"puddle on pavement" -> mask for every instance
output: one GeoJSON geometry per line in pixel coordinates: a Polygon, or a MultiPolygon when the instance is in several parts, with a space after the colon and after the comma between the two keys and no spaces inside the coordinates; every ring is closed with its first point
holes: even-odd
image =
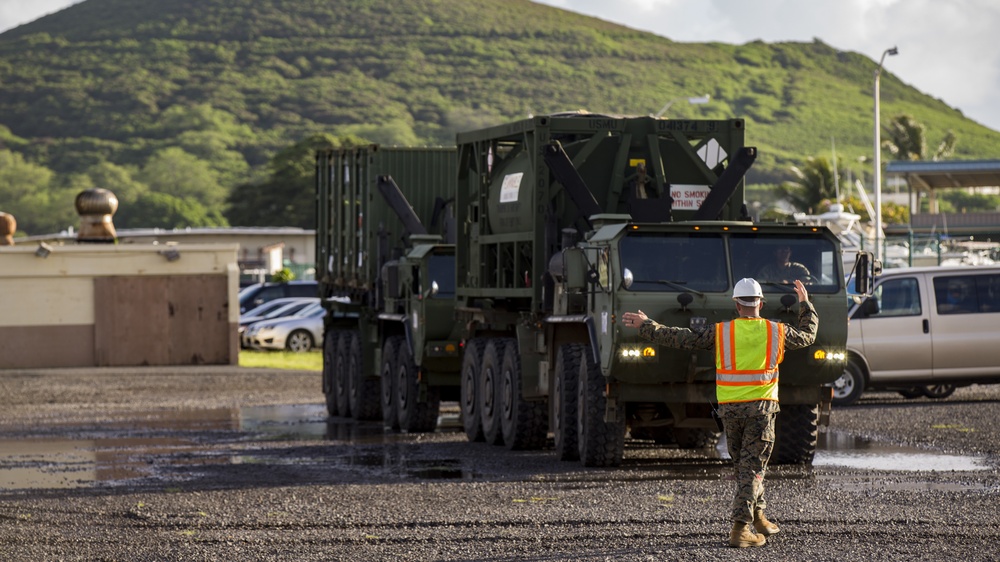
{"type": "Polygon", "coordinates": [[[991,468],[985,458],[938,453],[918,448],[884,444],[839,432],[820,433],[813,466],[836,467],[871,470],[904,472],[925,471],[945,472],[950,471],[977,471],[991,468]]]}
{"type": "MultiPolygon", "coordinates": [[[[341,418],[328,418],[323,404],[265,406],[209,410],[161,411],[138,415],[124,422],[102,425],[100,431],[89,431],[80,439],[52,438],[0,439],[0,489],[47,489],[84,487],[96,483],[109,483],[153,476],[156,465],[230,464],[269,461],[243,454],[218,453],[218,448],[206,443],[205,431],[237,432],[243,436],[242,441],[325,441],[364,446],[335,459],[342,466],[374,469],[387,474],[424,479],[474,480],[478,475],[458,459],[423,459],[412,456],[414,436],[387,432],[377,423],[360,423],[341,418]],[[162,431],[172,432],[171,437],[155,436],[162,431]]],[[[933,471],[977,471],[991,468],[984,458],[941,454],[924,450],[883,444],[837,432],[820,433],[814,466],[893,472],[933,471]]],[[[462,427],[456,406],[443,408],[438,433],[461,433],[462,427]]],[[[718,477],[718,469],[691,465],[688,477],[718,477]]],[[[670,465],[675,463],[679,477],[684,477],[685,459],[674,459],[660,465],[671,472],[670,465]]],[[[707,453],[713,458],[728,458],[724,436],[717,448],[707,453]]]]}

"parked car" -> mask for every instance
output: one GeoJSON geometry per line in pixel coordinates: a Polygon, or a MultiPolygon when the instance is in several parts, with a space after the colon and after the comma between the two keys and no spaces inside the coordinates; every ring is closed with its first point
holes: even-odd
{"type": "Polygon", "coordinates": [[[293,316],[258,321],[248,327],[246,334],[250,347],[256,349],[285,350],[299,352],[308,351],[320,345],[322,341],[324,327],[323,320],[326,310],[317,302],[303,309],[293,316]]]}
{"type": "Polygon", "coordinates": [[[280,298],[265,303],[245,313],[240,316],[239,331],[240,343],[242,348],[248,348],[250,343],[246,335],[247,327],[258,321],[292,316],[309,306],[320,302],[319,297],[293,297],[291,298],[280,298]]]}
{"type": "Polygon", "coordinates": [[[317,281],[290,281],[282,282],[258,283],[245,287],[239,291],[240,314],[274,299],[292,297],[319,297],[318,285],[317,281]]]}
{"type": "Polygon", "coordinates": [[[873,294],[853,306],[849,312],[848,339],[848,360],[843,376],[834,383],[834,406],[854,403],[866,390],[893,390],[909,398],[921,396],[944,398],[951,395],[958,386],[1000,382],[1000,266],[948,266],[889,269],[876,279],[873,294]]]}

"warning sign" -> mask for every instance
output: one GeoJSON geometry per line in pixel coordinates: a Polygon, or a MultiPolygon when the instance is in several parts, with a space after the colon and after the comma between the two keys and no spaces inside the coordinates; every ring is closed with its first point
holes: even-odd
{"type": "Polygon", "coordinates": [[[672,207],[673,210],[689,210],[693,211],[699,209],[711,190],[708,186],[675,184],[671,186],[670,195],[673,200],[672,207]]]}
{"type": "Polygon", "coordinates": [[[501,187],[499,202],[502,203],[516,202],[518,199],[520,186],[524,173],[515,173],[513,174],[509,174],[504,177],[501,187]]]}

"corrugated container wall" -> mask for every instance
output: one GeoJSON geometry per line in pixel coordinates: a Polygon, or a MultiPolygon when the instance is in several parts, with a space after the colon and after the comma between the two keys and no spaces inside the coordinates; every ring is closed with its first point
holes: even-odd
{"type": "Polygon", "coordinates": [[[358,300],[374,288],[382,264],[406,246],[402,222],[378,191],[377,178],[382,175],[390,175],[430,234],[441,233],[443,218],[432,224],[438,201],[454,198],[457,173],[455,148],[402,148],[371,145],[363,147],[317,152],[316,181],[317,203],[317,276],[327,296],[345,296],[358,300]]]}

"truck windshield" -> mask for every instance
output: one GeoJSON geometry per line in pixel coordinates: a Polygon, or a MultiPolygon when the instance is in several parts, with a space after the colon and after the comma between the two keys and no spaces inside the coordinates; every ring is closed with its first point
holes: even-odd
{"type": "Polygon", "coordinates": [[[454,255],[446,255],[434,254],[429,257],[428,266],[428,272],[430,280],[437,283],[438,289],[437,293],[434,298],[450,298],[454,296],[455,290],[455,259],[454,255]]]}
{"type": "Polygon", "coordinates": [[[843,283],[841,258],[833,242],[825,238],[791,235],[698,233],[694,234],[634,232],[623,238],[619,246],[622,268],[632,271],[633,283],[629,291],[670,292],[686,291],[703,292],[725,292],[731,290],[735,280],[751,276],[764,286],[764,290],[793,292],[793,281],[798,279],[809,285],[810,292],[837,293],[843,283]]]}
{"type": "Polygon", "coordinates": [[[631,270],[633,277],[632,291],[680,291],[691,290],[705,292],[721,292],[729,289],[726,264],[726,256],[723,237],[717,234],[633,233],[622,239],[620,245],[622,267],[631,270]]]}
{"type": "Polygon", "coordinates": [[[810,292],[825,293],[834,293],[839,290],[843,280],[841,257],[832,241],[818,237],[813,238],[796,235],[770,235],[762,234],[748,235],[734,234],[730,239],[730,250],[733,257],[733,279],[748,277],[756,279],[767,291],[768,287],[792,290],[792,284],[797,279],[806,284],[810,292]]]}

